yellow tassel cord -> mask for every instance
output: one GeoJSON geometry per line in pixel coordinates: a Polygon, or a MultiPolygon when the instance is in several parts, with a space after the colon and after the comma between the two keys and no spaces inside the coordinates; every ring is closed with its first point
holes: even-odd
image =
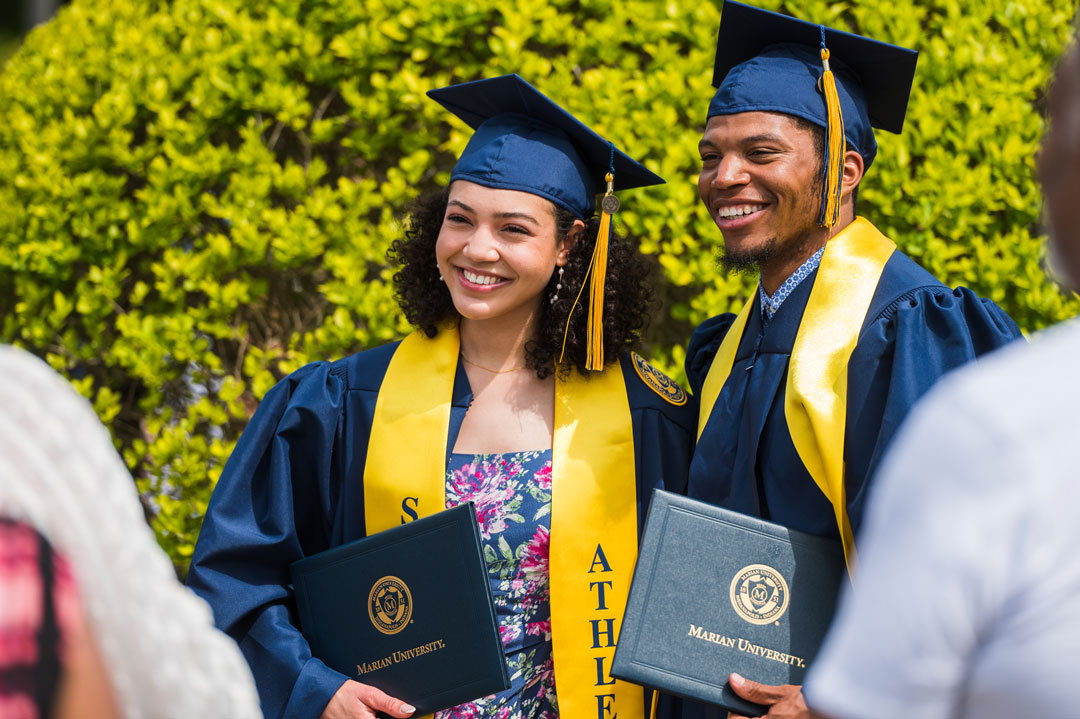
{"type": "Polygon", "coordinates": [[[819,216],[819,225],[830,228],[836,225],[839,219],[845,148],[845,130],[835,78],[829,63],[830,54],[828,49],[824,47],[824,34],[822,30],[822,47],[820,53],[824,70],[821,80],[822,90],[825,96],[827,112],[827,139],[824,163],[825,169],[821,210],[819,216]]]}
{"type": "MultiPolygon", "coordinates": [[[[590,290],[590,302],[587,339],[587,369],[597,371],[602,370],[604,366],[603,341],[603,311],[609,238],[612,215],[603,210],[591,263],[590,270],[592,276],[590,290]]],[[[611,174],[607,175],[609,183],[611,174]]]]}
{"type": "Polygon", "coordinates": [[[603,336],[603,310],[605,291],[608,250],[612,216],[618,209],[618,201],[613,192],[613,175],[610,171],[606,176],[607,190],[601,202],[602,214],[592,257],[581,287],[568,316],[559,363],[563,361],[570,322],[586,284],[591,276],[587,336],[587,346],[586,369],[593,371],[601,371],[604,367],[603,336]]]}

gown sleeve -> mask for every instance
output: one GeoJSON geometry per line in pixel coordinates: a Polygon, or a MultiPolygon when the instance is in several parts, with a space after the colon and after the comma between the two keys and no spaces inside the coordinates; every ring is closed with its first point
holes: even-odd
{"type": "Polygon", "coordinates": [[[860,523],[869,481],[882,457],[911,408],[945,373],[1022,337],[1018,326],[992,301],[980,298],[967,288],[952,290],[942,286],[915,290],[892,302],[865,324],[848,366],[848,407],[845,457],[850,519],[856,532],[860,523]]]}
{"type": "Polygon", "coordinates": [[[639,531],[642,530],[649,499],[654,488],[685,495],[690,461],[694,445],[697,405],[693,397],[688,397],[688,402],[681,407],[659,408],[641,407],[634,412],[634,426],[639,495],[643,499],[639,515],[639,531]]]}
{"type": "Polygon", "coordinates": [[[254,674],[265,717],[317,717],[347,678],[311,656],[309,645],[299,631],[289,573],[289,563],[328,548],[335,482],[340,475],[341,452],[335,452],[342,439],[345,384],[328,363],[314,363],[285,378],[266,395],[230,457],[210,501],[188,575],[188,584],[212,606],[216,625],[237,641],[254,674]]]}
{"type": "Polygon", "coordinates": [[[698,397],[717,351],[736,317],[734,313],[725,313],[710,318],[701,323],[694,331],[688,343],[685,364],[688,384],[692,394],[698,397]]]}
{"type": "Polygon", "coordinates": [[[637,484],[639,537],[642,532],[653,490],[660,489],[679,494],[686,494],[690,460],[696,435],[697,407],[696,398],[688,395],[673,381],[638,357],[627,354],[622,357],[623,371],[633,428],[637,484]]]}

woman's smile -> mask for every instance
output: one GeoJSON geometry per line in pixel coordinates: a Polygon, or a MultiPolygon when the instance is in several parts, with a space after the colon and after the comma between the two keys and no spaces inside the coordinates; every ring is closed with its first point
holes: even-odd
{"type": "Polygon", "coordinates": [[[509,283],[511,279],[492,273],[474,269],[469,269],[462,267],[455,267],[460,282],[464,289],[475,292],[490,292],[509,283]]]}

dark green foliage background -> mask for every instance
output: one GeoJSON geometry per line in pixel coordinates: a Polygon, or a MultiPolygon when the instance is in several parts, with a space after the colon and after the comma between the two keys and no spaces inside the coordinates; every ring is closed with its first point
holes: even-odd
{"type": "MultiPolygon", "coordinates": [[[[71,379],[109,427],[148,504],[159,540],[183,572],[214,482],[256,403],[276,380],[312,359],[334,358],[402,336],[408,329],[396,308],[383,252],[401,230],[396,218],[409,198],[442,185],[470,132],[423,95],[434,86],[516,71],[669,180],[667,186],[624,194],[621,220],[656,261],[664,310],[651,329],[649,355],[679,377],[683,343],[694,324],[741,301],[753,279],[719,274],[714,261],[720,235],[696,199],[697,144],[708,102],[719,2],[600,0],[466,0],[442,3],[391,0],[77,0],[32,34],[0,73],[0,339],[29,348],[71,379]]],[[[860,210],[945,283],[967,285],[998,302],[1029,332],[1079,313],[1080,300],[1062,294],[1043,277],[1039,190],[1033,178],[1043,91],[1053,63],[1069,38],[1075,0],[927,0],[914,4],[883,1],[770,0],[768,7],[908,46],[922,51],[905,133],[880,137],[881,151],[860,192],[860,210]]]]}

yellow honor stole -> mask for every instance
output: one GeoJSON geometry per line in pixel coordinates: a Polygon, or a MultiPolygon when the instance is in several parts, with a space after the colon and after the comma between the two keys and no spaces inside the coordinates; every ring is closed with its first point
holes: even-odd
{"type": "MultiPolygon", "coordinates": [[[[785,417],[794,446],[811,477],[833,506],[849,569],[853,569],[856,557],[853,534],[846,506],[844,443],[846,425],[847,365],[885,265],[895,249],[895,245],[864,218],[857,218],[828,242],[798,330],[790,359],[785,391],[785,417]]],[[[733,367],[735,357],[753,302],[757,301],[756,292],[746,303],[722,342],[703,384],[698,429],[698,438],[733,367]]]]}
{"type": "MultiPolygon", "coordinates": [[[[552,503],[549,560],[553,658],[560,715],[569,719],[612,719],[617,713],[626,719],[643,719],[643,689],[608,676],[637,553],[637,508],[635,462],[631,415],[620,365],[617,361],[602,371],[585,377],[574,371],[566,380],[556,379],[552,480],[552,503]]],[[[459,330],[452,326],[431,339],[416,331],[401,343],[390,362],[376,402],[364,475],[365,519],[368,535],[445,508],[446,460],[451,401],[459,351],[459,330]]]]}

